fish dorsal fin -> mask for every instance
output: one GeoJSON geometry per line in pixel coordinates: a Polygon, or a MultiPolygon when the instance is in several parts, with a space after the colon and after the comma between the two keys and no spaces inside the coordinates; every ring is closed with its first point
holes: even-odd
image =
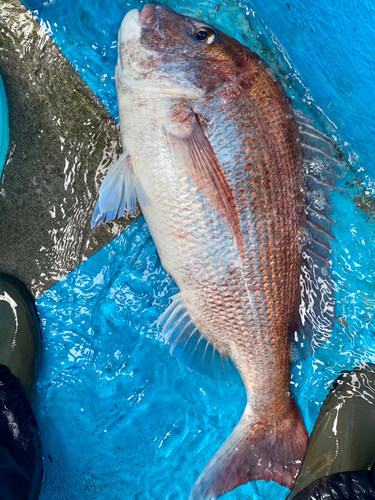
{"type": "Polygon", "coordinates": [[[333,329],[335,302],[332,276],[330,271],[331,265],[330,256],[331,250],[330,241],[336,239],[332,233],[335,223],[331,216],[333,207],[329,201],[333,190],[342,191],[333,184],[341,177],[343,166],[337,144],[333,140],[314,127],[313,120],[299,112],[295,112],[303,158],[306,201],[306,244],[303,254],[303,261],[301,269],[301,298],[299,310],[300,319],[298,326],[294,332],[293,338],[304,358],[328,339],[333,329]]]}
{"type": "Polygon", "coordinates": [[[99,196],[94,209],[92,217],[91,226],[95,227],[112,220],[118,217],[122,217],[126,208],[128,215],[135,212],[137,198],[143,206],[147,206],[150,201],[147,195],[140,184],[133,170],[130,155],[125,151],[113,165],[102,183],[99,190],[99,196]]]}
{"type": "Polygon", "coordinates": [[[242,385],[242,380],[235,366],[229,357],[222,354],[199,332],[193,323],[184,303],[181,293],[172,296],[172,302],[163,314],[159,317],[159,325],[162,325],[162,335],[165,339],[165,343],[170,342],[170,354],[176,358],[180,363],[185,365],[189,370],[214,379],[228,385],[237,384],[242,385]]]}
{"type": "Polygon", "coordinates": [[[172,108],[170,122],[164,128],[173,156],[185,163],[189,175],[197,189],[203,193],[220,215],[227,223],[241,255],[245,256],[245,245],[234,197],[231,189],[209,141],[195,115],[188,107],[178,105],[172,108]]]}

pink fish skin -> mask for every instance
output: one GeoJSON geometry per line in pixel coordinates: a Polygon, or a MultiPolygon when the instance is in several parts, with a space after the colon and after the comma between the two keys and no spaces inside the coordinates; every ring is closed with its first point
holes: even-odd
{"type": "Polygon", "coordinates": [[[265,479],[292,488],[301,466],[308,442],[307,432],[290,390],[290,335],[298,313],[302,236],[306,224],[302,160],[297,127],[289,98],[272,71],[260,57],[239,42],[201,21],[181,15],[163,6],[145,5],[141,13],[131,10],[124,19],[119,35],[119,59],[117,67],[117,85],[124,158],[103,183],[94,219],[102,221],[122,213],[131,196],[137,196],[165,269],[174,278],[181,292],[167,325],[175,325],[168,334],[174,354],[192,370],[223,378],[223,371],[217,374],[213,359],[235,364],[246,389],[248,402],[240,421],[230,436],[210,461],[193,487],[191,500],[212,499],[248,481],[265,479]],[[205,346],[197,361],[195,341],[205,346]],[[122,181],[121,167],[133,183],[122,181]],[[188,328],[194,328],[187,338],[188,328]]]}

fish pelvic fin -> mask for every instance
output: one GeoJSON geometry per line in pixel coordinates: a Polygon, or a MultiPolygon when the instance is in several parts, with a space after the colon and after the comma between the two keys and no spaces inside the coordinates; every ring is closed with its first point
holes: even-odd
{"type": "Polygon", "coordinates": [[[272,480],[292,490],[292,488],[301,467],[308,443],[308,435],[296,404],[292,398],[289,411],[282,421],[272,422],[263,421],[256,416],[248,405],[233,432],[209,462],[194,485],[189,500],[213,500],[241,485],[254,480],[272,480]]]}
{"type": "Polygon", "coordinates": [[[104,223],[123,216],[126,208],[128,215],[135,212],[137,198],[142,206],[147,206],[150,201],[138,180],[133,170],[130,155],[125,151],[113,165],[101,185],[99,191],[99,196],[94,209],[91,222],[91,227],[99,226],[104,223]]]}

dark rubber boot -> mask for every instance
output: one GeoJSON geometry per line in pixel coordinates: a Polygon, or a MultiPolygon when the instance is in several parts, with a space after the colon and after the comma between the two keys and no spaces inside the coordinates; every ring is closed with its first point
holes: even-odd
{"type": "Polygon", "coordinates": [[[304,462],[291,494],[287,500],[307,500],[356,499],[360,500],[375,499],[375,475],[373,471],[375,460],[375,364],[366,364],[349,371],[344,371],[338,378],[323,404],[313,430],[304,462]]]}
{"type": "Polygon", "coordinates": [[[12,277],[0,274],[0,500],[38,500],[43,474],[43,465],[40,438],[37,425],[32,409],[34,402],[35,387],[40,351],[40,332],[38,319],[33,299],[22,283],[12,277]]]}
{"type": "Polygon", "coordinates": [[[353,472],[342,472],[318,479],[309,485],[294,497],[295,500],[375,500],[375,471],[355,471],[353,472]]]}
{"type": "Polygon", "coordinates": [[[38,500],[43,476],[43,465],[40,438],[36,421],[31,408],[18,380],[14,377],[7,367],[0,365],[0,500],[38,500]]]}
{"type": "Polygon", "coordinates": [[[35,307],[33,298],[23,284],[14,278],[0,273],[0,364],[8,367],[11,372],[18,380],[32,408],[34,405],[35,386],[40,354],[40,332],[37,314],[35,307]]]}

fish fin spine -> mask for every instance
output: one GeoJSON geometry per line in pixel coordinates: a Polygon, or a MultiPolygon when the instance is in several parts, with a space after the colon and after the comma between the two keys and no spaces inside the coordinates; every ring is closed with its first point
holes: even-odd
{"type": "Polygon", "coordinates": [[[99,196],[94,209],[91,222],[91,227],[99,226],[104,223],[123,216],[126,210],[129,215],[135,212],[137,198],[141,205],[146,206],[149,204],[150,200],[142,187],[133,170],[130,155],[125,151],[113,165],[101,185],[99,191],[99,196]]]}
{"type": "Polygon", "coordinates": [[[290,400],[290,410],[283,420],[276,423],[263,421],[254,415],[248,404],[239,422],[229,437],[209,462],[192,489],[190,500],[213,500],[219,496],[241,485],[253,480],[275,481],[291,490],[301,467],[308,443],[308,436],[304,424],[294,400],[290,400]]]}

